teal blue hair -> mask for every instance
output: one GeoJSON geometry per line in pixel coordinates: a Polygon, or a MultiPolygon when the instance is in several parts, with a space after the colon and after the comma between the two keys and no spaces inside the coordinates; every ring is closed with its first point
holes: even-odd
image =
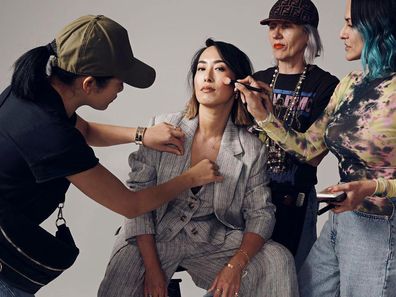
{"type": "Polygon", "coordinates": [[[394,0],[351,0],[351,18],[353,26],[356,27],[362,36],[364,44],[361,56],[362,65],[365,72],[365,77],[369,80],[387,76],[391,73],[396,71],[396,39],[395,16],[395,7],[394,0]]]}

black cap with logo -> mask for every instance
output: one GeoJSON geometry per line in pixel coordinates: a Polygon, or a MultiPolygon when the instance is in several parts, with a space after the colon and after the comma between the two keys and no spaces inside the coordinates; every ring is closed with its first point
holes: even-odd
{"type": "Polygon", "coordinates": [[[261,21],[260,24],[264,25],[268,25],[271,21],[280,20],[285,21],[289,21],[296,24],[302,25],[307,24],[312,26],[316,28],[318,27],[319,19],[318,11],[312,1],[308,0],[278,0],[270,10],[269,17],[261,21]]]}

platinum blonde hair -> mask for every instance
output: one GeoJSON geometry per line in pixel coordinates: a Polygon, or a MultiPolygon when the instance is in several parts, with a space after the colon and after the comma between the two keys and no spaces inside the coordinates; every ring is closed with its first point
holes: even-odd
{"type": "Polygon", "coordinates": [[[303,29],[306,34],[307,34],[308,38],[308,40],[306,48],[304,52],[304,60],[306,64],[312,64],[315,58],[320,56],[323,52],[323,47],[319,33],[317,28],[314,27],[310,25],[303,25],[303,29]]]}

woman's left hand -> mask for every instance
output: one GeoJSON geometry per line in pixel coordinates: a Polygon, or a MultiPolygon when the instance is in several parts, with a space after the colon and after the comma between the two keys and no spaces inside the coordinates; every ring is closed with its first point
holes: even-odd
{"type": "Polygon", "coordinates": [[[143,140],[143,145],[155,150],[160,151],[172,153],[179,155],[184,155],[184,143],[185,135],[181,128],[164,122],[148,128],[146,129],[143,140]]]}
{"type": "Polygon", "coordinates": [[[242,272],[240,268],[235,266],[232,268],[225,266],[217,275],[210,288],[208,291],[213,291],[213,297],[233,297],[238,296],[239,291],[240,287],[242,272]]]}
{"type": "Polygon", "coordinates": [[[375,190],[376,186],[376,182],[373,180],[362,180],[360,181],[356,181],[344,183],[329,187],[328,190],[331,192],[335,192],[342,191],[346,193],[348,197],[344,201],[336,203],[331,203],[337,206],[331,210],[336,213],[340,213],[346,211],[351,211],[356,209],[361,204],[365,197],[371,196],[375,190]]]}

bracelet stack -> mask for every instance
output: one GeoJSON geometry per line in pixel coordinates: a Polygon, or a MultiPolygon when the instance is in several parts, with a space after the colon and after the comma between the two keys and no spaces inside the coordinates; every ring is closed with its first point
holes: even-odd
{"type": "Polygon", "coordinates": [[[238,252],[243,254],[246,258],[247,260],[247,264],[249,264],[250,260],[250,258],[246,251],[242,249],[239,249],[238,252]]]}
{"type": "Polygon", "coordinates": [[[375,179],[376,185],[375,191],[374,191],[373,195],[380,197],[386,197],[387,195],[387,181],[383,178],[380,177],[380,178],[375,179]]]}
{"type": "MultiPolygon", "coordinates": [[[[239,262],[237,263],[240,268],[242,278],[243,277],[247,275],[247,270],[243,269],[242,265],[239,262]]],[[[229,269],[233,269],[236,267],[233,264],[229,263],[227,263],[226,267],[231,268],[229,269]]]]}
{"type": "Polygon", "coordinates": [[[374,180],[376,182],[376,186],[375,190],[373,194],[375,196],[381,197],[392,198],[396,197],[396,181],[395,179],[388,180],[381,177],[374,180]]]}
{"type": "Polygon", "coordinates": [[[135,137],[135,141],[134,139],[135,144],[139,145],[143,145],[143,141],[144,135],[147,129],[146,127],[137,127],[135,137]]]}
{"type": "MultiPolygon", "coordinates": [[[[246,263],[246,267],[249,264],[250,260],[250,258],[246,251],[242,249],[240,249],[236,252],[243,254],[246,258],[247,262],[246,263]]],[[[247,274],[247,270],[244,269],[242,264],[237,261],[238,266],[239,266],[242,273],[242,277],[243,277],[247,274]]],[[[231,263],[227,263],[226,267],[231,268],[229,269],[234,269],[235,267],[235,265],[231,263]]]]}

